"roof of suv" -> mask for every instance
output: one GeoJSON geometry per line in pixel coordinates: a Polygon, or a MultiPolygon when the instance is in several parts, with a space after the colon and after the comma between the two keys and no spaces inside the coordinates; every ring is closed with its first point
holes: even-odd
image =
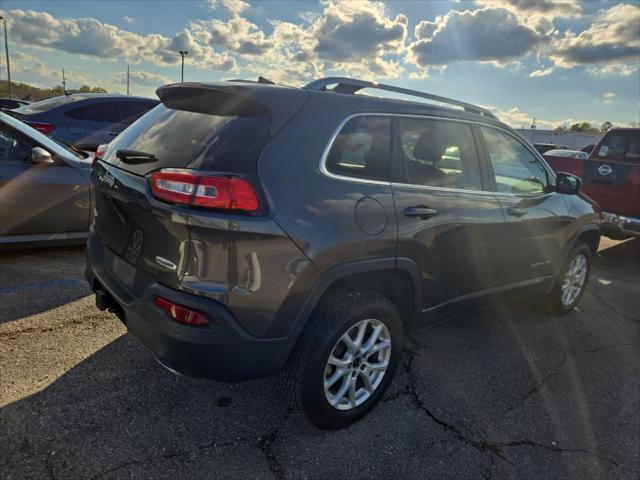
{"type": "Polygon", "coordinates": [[[199,102],[204,101],[200,94],[203,90],[222,91],[264,104],[268,107],[277,105],[279,110],[288,96],[313,95],[328,95],[341,97],[357,111],[369,111],[377,113],[395,113],[433,115],[444,115],[456,118],[505,126],[495,115],[485,108],[433,94],[398,87],[342,77],[329,77],[312,82],[301,88],[276,85],[272,83],[237,80],[222,82],[189,82],[166,85],[155,91],[162,102],[167,103],[178,97],[183,101],[186,97],[191,96],[199,102]],[[356,93],[363,89],[371,89],[389,91],[398,94],[429,100],[437,103],[427,103],[423,101],[400,98],[381,97],[356,93]],[[334,84],[335,88],[326,88],[334,84]]]}

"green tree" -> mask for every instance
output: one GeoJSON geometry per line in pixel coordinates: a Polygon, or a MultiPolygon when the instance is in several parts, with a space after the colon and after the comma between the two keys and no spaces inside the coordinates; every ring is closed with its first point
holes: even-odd
{"type": "Polygon", "coordinates": [[[564,132],[568,131],[568,127],[565,125],[559,125],[561,126],[557,126],[554,130],[554,132],[564,132]]]}
{"type": "Polygon", "coordinates": [[[607,121],[603,122],[600,128],[600,132],[605,132],[609,129],[613,127],[613,125],[611,122],[607,121]]]}
{"type": "Polygon", "coordinates": [[[570,125],[572,126],[568,129],[571,131],[592,132],[598,132],[597,128],[593,127],[591,123],[586,121],[582,121],[584,122],[580,122],[570,125]]]}

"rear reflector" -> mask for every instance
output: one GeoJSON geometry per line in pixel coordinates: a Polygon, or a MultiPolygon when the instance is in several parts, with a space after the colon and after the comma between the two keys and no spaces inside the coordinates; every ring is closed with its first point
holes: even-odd
{"type": "Polygon", "coordinates": [[[188,325],[197,326],[206,326],[210,323],[207,317],[202,313],[184,306],[178,305],[162,297],[155,297],[154,304],[170,316],[177,321],[188,325]]]}
{"type": "Polygon", "coordinates": [[[251,184],[245,180],[234,177],[208,176],[195,173],[185,170],[180,171],[168,170],[161,170],[150,175],[149,181],[152,192],[156,198],[172,203],[183,205],[190,205],[208,208],[215,208],[253,212],[257,211],[259,207],[257,196],[251,184]]]}
{"type": "Polygon", "coordinates": [[[51,132],[56,128],[54,125],[46,123],[40,122],[34,122],[26,121],[25,123],[39,131],[44,134],[47,134],[51,132]]]}

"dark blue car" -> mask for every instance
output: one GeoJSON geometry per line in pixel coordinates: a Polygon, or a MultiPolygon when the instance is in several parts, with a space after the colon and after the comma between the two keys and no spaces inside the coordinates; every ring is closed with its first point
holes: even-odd
{"type": "Polygon", "coordinates": [[[69,94],[48,99],[30,104],[7,112],[45,134],[81,149],[86,150],[95,150],[99,144],[108,143],[132,123],[158,104],[158,100],[149,98],[107,94],[69,94]]]}

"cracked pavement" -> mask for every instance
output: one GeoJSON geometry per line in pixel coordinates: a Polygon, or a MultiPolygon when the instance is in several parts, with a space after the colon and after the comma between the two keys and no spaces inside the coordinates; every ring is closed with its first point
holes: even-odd
{"type": "Polygon", "coordinates": [[[163,369],[129,336],[116,317],[97,311],[82,279],[83,249],[73,248],[1,254],[0,259],[0,477],[4,479],[228,478],[283,479],[365,478],[512,479],[640,479],[640,240],[617,242],[603,238],[588,289],[577,311],[561,318],[550,317],[532,302],[518,302],[492,307],[439,325],[408,342],[403,364],[382,402],[364,420],[343,431],[328,432],[315,429],[297,411],[291,411],[282,376],[234,385],[174,376],[163,369]]]}

